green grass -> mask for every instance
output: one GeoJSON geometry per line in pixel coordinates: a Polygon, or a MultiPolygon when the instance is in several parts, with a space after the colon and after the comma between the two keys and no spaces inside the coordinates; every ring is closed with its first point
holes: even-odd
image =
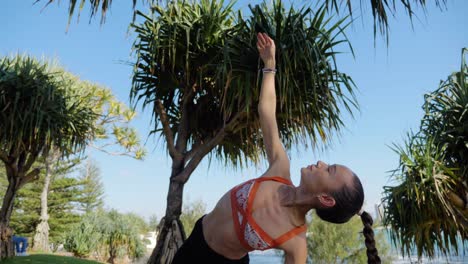
{"type": "Polygon", "coordinates": [[[29,264],[27,263],[34,264],[97,264],[102,262],[92,261],[70,257],[53,255],[39,254],[36,254],[25,257],[15,257],[0,262],[2,264],[29,264]]]}

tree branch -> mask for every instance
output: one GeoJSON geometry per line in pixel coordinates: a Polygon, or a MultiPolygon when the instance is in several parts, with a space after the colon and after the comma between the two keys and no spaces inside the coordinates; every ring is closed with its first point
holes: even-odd
{"type": "Polygon", "coordinates": [[[175,180],[184,183],[186,183],[192,172],[193,172],[205,155],[209,153],[215,146],[221,142],[224,137],[225,133],[225,128],[221,128],[218,132],[215,137],[211,138],[208,142],[200,146],[198,150],[193,156],[193,157],[185,167],[184,170],[175,177],[175,180]]]}
{"type": "Polygon", "coordinates": [[[192,157],[183,171],[176,176],[174,180],[186,183],[192,173],[196,168],[203,158],[217,145],[222,141],[226,133],[230,131],[236,124],[239,119],[244,115],[244,113],[238,112],[225,126],[219,130],[215,136],[206,140],[207,143],[201,144],[194,152],[190,151],[190,155],[192,157]]]}
{"type": "Polygon", "coordinates": [[[133,158],[135,158],[135,155],[129,154],[133,152],[130,151],[124,152],[111,152],[104,149],[99,146],[95,146],[94,144],[89,144],[89,146],[95,149],[110,155],[115,156],[125,156],[133,158]]]}
{"type": "Polygon", "coordinates": [[[181,153],[177,151],[174,145],[174,137],[172,132],[170,128],[169,120],[168,120],[166,112],[162,103],[159,99],[156,102],[156,109],[160,117],[162,125],[163,125],[163,132],[166,137],[168,150],[170,155],[172,159],[181,159],[183,158],[181,153]]]}
{"type": "Polygon", "coordinates": [[[186,161],[190,161],[193,157],[193,156],[199,149],[202,144],[202,142],[200,141],[196,141],[192,146],[191,150],[186,153],[185,158],[186,161]]]}
{"type": "Polygon", "coordinates": [[[29,155],[28,156],[26,161],[23,167],[24,171],[28,171],[36,160],[40,152],[40,148],[38,149],[29,155]]]}
{"type": "Polygon", "coordinates": [[[187,112],[187,108],[190,101],[195,92],[197,86],[195,82],[190,88],[187,84],[185,91],[184,98],[182,103],[181,112],[181,121],[179,125],[177,136],[177,141],[175,146],[176,150],[180,153],[184,153],[186,149],[187,145],[187,139],[189,120],[189,116],[187,112]]]}
{"type": "Polygon", "coordinates": [[[38,176],[40,172],[41,168],[35,168],[23,177],[21,177],[19,185],[19,187],[21,187],[26,184],[34,180],[38,179],[38,176]]]}

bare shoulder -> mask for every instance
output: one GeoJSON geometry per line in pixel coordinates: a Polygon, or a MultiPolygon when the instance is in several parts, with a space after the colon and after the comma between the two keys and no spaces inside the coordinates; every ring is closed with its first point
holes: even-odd
{"type": "Polygon", "coordinates": [[[291,180],[290,175],[290,163],[289,159],[286,155],[278,157],[273,163],[271,163],[269,167],[262,176],[263,177],[270,177],[277,176],[291,180]]]}

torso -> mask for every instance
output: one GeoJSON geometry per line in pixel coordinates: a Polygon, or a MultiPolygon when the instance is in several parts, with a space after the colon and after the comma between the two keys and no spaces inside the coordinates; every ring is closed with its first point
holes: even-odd
{"type": "MultiPolygon", "coordinates": [[[[214,209],[203,220],[203,230],[204,236],[209,246],[218,253],[230,259],[240,259],[250,251],[242,245],[237,235],[232,215],[231,196],[229,190],[220,200],[214,209]]],[[[272,181],[264,181],[260,183],[252,205],[251,214],[256,223],[273,239],[274,239],[297,227],[292,224],[289,208],[280,205],[278,189],[283,183],[272,181]]],[[[304,240],[294,237],[283,244],[304,243],[304,240]]],[[[280,244],[278,248],[283,247],[280,244]]]]}

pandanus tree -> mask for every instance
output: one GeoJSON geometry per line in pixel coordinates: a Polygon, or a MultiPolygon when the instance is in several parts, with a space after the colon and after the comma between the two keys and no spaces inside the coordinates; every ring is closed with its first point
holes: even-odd
{"type": "Polygon", "coordinates": [[[425,114],[422,119],[420,129],[417,133],[409,134],[404,146],[396,146],[395,149],[400,158],[399,167],[393,171],[392,178],[397,181],[398,185],[384,187],[384,194],[385,214],[384,223],[392,228],[392,238],[395,243],[401,245],[402,254],[410,255],[415,249],[419,258],[424,254],[429,256],[444,255],[460,253],[459,250],[466,251],[466,246],[462,246],[468,242],[468,67],[465,60],[468,53],[468,49],[463,49],[461,70],[450,75],[446,81],[441,82],[439,88],[433,92],[426,95],[423,107],[425,114]]]}
{"type": "Polygon", "coordinates": [[[93,110],[78,104],[80,89],[64,89],[74,83],[68,78],[59,78],[57,73],[51,72],[47,64],[26,56],[4,57],[0,62],[0,124],[0,160],[4,163],[8,182],[8,187],[5,194],[0,212],[0,224],[2,251],[2,257],[12,254],[5,246],[11,238],[11,234],[7,234],[8,227],[16,194],[21,187],[37,178],[41,168],[34,168],[33,164],[40,155],[46,155],[53,148],[64,155],[78,151],[87,144],[92,123],[97,117],[93,110]]]}
{"type": "Polygon", "coordinates": [[[331,138],[331,134],[342,128],[341,111],[351,112],[356,106],[351,78],[336,69],[335,50],[340,43],[348,44],[342,30],[347,24],[342,20],[332,23],[323,6],[314,11],[305,7],[297,10],[292,7],[286,10],[281,1],[275,1],[271,8],[265,4],[250,8],[250,16],[245,18],[233,9],[233,2],[213,1],[204,0],[199,2],[174,1],[164,6],[153,5],[150,14],[137,13],[144,21],[133,26],[137,36],[134,47],[136,57],[130,98],[135,105],[141,103],[144,108],[150,108],[155,126],[151,133],[163,138],[172,163],[165,216],[161,221],[157,245],[148,263],[170,263],[174,254],[185,238],[179,217],[181,213],[184,187],[193,172],[205,156],[213,157],[229,165],[242,167],[251,162],[257,162],[263,151],[258,119],[257,108],[261,77],[261,66],[256,47],[256,31],[267,32],[277,43],[277,53],[278,121],[280,134],[287,149],[299,142],[327,143],[331,138]]]}
{"type": "MultiPolygon", "coordinates": [[[[49,177],[48,184],[50,184],[51,166],[51,159],[65,158],[82,152],[95,140],[101,139],[106,140],[112,133],[116,141],[125,148],[125,153],[131,152],[139,158],[145,153],[139,146],[135,130],[128,127],[120,127],[115,124],[110,124],[117,116],[131,119],[134,115],[134,111],[122,112],[123,108],[113,98],[108,90],[91,83],[80,80],[75,76],[54,65],[26,56],[18,56],[6,57],[0,60],[0,123],[0,159],[5,165],[8,187],[5,193],[0,214],[0,231],[2,231],[2,256],[7,256],[12,253],[9,249],[4,247],[11,238],[11,234],[7,234],[15,197],[19,189],[26,184],[38,178],[42,167],[35,167],[35,163],[40,156],[46,157],[46,178],[49,177]]],[[[36,231],[35,242],[44,248],[48,248],[48,228],[47,199],[48,185],[41,194],[41,218],[36,231]]]]}

